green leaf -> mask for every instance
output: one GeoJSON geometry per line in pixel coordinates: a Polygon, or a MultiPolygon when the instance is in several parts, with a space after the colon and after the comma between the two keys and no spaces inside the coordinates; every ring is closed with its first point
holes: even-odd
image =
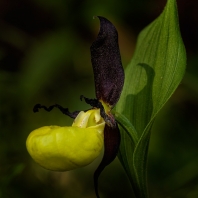
{"type": "Polygon", "coordinates": [[[119,120],[121,133],[121,138],[122,138],[120,147],[119,158],[130,179],[134,192],[137,198],[143,198],[148,197],[146,175],[146,168],[148,152],[148,148],[150,136],[150,132],[154,119],[159,111],[171,96],[181,81],[185,72],[186,60],[185,48],[182,41],[179,28],[176,0],[168,0],[165,8],[162,14],[141,32],[138,38],[137,47],[132,60],[125,71],[125,83],[121,97],[116,107],[117,112],[123,115],[122,117],[118,114],[116,119],[119,120]],[[130,132],[126,133],[126,127],[123,127],[125,124],[123,117],[124,116],[131,122],[135,129],[138,140],[134,147],[134,140],[137,137],[130,137],[135,135],[130,132]]]}
{"type": "Polygon", "coordinates": [[[122,128],[123,129],[124,129],[127,134],[128,132],[129,138],[130,136],[132,143],[133,141],[134,148],[135,146],[136,145],[138,141],[137,132],[135,128],[129,120],[123,115],[117,112],[114,112],[114,116],[116,117],[116,120],[118,123],[122,128]]]}

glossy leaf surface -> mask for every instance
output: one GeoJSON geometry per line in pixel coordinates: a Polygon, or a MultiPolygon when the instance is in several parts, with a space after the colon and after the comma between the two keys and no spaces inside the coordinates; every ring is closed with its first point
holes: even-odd
{"type": "Polygon", "coordinates": [[[120,127],[121,131],[121,143],[119,155],[119,158],[130,179],[134,192],[137,198],[143,198],[148,197],[146,175],[146,169],[150,132],[155,116],[171,96],[181,81],[185,72],[186,60],[185,50],[180,33],[178,22],[178,17],[176,4],[176,0],[168,0],[167,4],[162,14],[141,32],[139,36],[136,50],[134,56],[125,71],[125,83],[121,97],[116,107],[116,111],[126,117],[123,121],[119,114],[116,114],[117,120],[121,123],[120,127]],[[127,119],[133,124],[129,125],[129,131],[126,132],[127,129],[122,126],[127,119]]]}

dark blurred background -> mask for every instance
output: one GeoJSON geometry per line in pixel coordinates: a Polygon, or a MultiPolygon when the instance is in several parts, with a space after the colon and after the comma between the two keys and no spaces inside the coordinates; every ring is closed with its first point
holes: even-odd
{"type": "MultiPolygon", "coordinates": [[[[33,129],[46,125],[70,125],[73,121],[62,114],[56,109],[49,113],[44,111],[35,114],[32,110],[33,106],[38,103],[49,105],[57,103],[65,107],[69,107],[71,111],[85,109],[90,107],[78,99],[81,94],[91,98],[95,97],[93,76],[91,64],[89,47],[96,37],[99,29],[99,23],[97,19],[93,20],[93,16],[100,15],[110,19],[118,29],[120,47],[124,68],[128,64],[133,54],[138,33],[161,13],[165,5],[165,0],[125,0],[120,1],[106,0],[97,1],[85,0],[80,1],[74,0],[0,0],[0,198],[56,198],[94,198],[93,183],[93,173],[100,161],[102,156],[86,167],[73,171],[61,173],[48,171],[35,164],[26,151],[25,141],[28,135],[33,129]]],[[[198,64],[198,3],[194,0],[177,0],[178,4],[181,32],[187,52],[187,72],[182,82],[172,97],[159,114],[153,127],[149,151],[148,178],[150,194],[152,198],[198,198],[198,192],[198,64]]],[[[132,191],[127,177],[117,158],[102,174],[99,181],[99,186],[101,197],[108,198],[133,198],[132,191]]]]}

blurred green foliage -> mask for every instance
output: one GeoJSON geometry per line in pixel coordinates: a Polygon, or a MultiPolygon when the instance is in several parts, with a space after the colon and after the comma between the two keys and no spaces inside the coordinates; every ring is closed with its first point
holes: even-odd
{"type": "MultiPolygon", "coordinates": [[[[82,1],[62,0],[55,1],[33,0],[29,1],[21,0],[0,0],[0,198],[24,198],[43,197],[52,198],[56,197],[65,198],[90,198],[95,197],[93,187],[93,173],[99,163],[101,158],[84,168],[73,171],[62,173],[47,171],[35,164],[26,151],[25,142],[28,135],[33,129],[46,125],[70,125],[73,121],[56,110],[50,113],[41,111],[35,115],[32,111],[33,106],[38,103],[49,105],[57,103],[68,108],[72,111],[90,108],[78,98],[82,94],[90,98],[95,98],[93,76],[91,67],[89,47],[98,33],[99,25],[98,20],[92,20],[93,15],[101,15],[112,21],[118,29],[121,53],[124,67],[129,63],[135,47],[137,35],[141,30],[161,13],[165,4],[165,0],[156,0],[96,1],[86,0],[82,1]]],[[[197,156],[198,150],[198,71],[197,67],[198,59],[197,53],[198,39],[198,25],[197,4],[192,0],[177,0],[178,6],[181,31],[187,51],[188,62],[186,75],[181,85],[157,117],[152,132],[149,153],[148,180],[151,197],[198,198],[198,160],[197,156]]],[[[102,174],[99,181],[100,193],[103,197],[133,197],[127,177],[118,160],[115,160],[102,174]]]]}

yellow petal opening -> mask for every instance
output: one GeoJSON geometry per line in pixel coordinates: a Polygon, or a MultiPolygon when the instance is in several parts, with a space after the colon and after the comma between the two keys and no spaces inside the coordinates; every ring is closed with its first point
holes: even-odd
{"type": "Polygon", "coordinates": [[[26,143],[27,149],[32,158],[39,164],[43,167],[50,170],[59,171],[66,171],[85,166],[91,163],[94,159],[98,157],[103,147],[103,134],[105,123],[103,119],[100,115],[100,109],[94,109],[86,112],[80,112],[74,121],[71,127],[47,126],[42,127],[31,132],[28,137],[26,143]]]}

